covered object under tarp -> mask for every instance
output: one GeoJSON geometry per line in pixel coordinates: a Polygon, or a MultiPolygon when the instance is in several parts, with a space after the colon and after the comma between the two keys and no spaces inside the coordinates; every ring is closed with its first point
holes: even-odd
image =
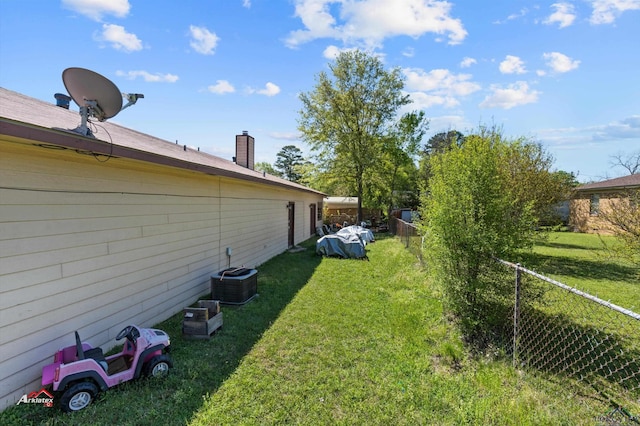
{"type": "Polygon", "coordinates": [[[358,259],[366,257],[365,249],[365,245],[361,238],[356,234],[342,235],[334,234],[332,235],[327,235],[319,239],[316,244],[316,253],[320,255],[329,256],[338,256],[344,258],[356,258],[358,259]]]}
{"type": "Polygon", "coordinates": [[[374,236],[372,231],[368,229],[361,226],[353,225],[352,226],[348,226],[341,229],[336,233],[339,235],[344,235],[342,236],[351,235],[359,235],[365,244],[375,241],[374,236]]]}

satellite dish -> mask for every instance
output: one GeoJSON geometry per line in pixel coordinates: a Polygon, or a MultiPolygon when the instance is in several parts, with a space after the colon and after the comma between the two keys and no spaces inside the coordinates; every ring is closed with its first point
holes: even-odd
{"type": "Polygon", "coordinates": [[[96,118],[101,122],[113,117],[118,114],[121,110],[130,106],[136,103],[137,99],[145,97],[141,94],[133,94],[121,93],[117,86],[107,78],[88,69],[73,67],[64,70],[62,74],[64,85],[71,97],[80,108],[80,113],[82,120],[81,125],[73,131],[81,134],[85,136],[93,136],[92,131],[88,128],[87,123],[90,116],[96,118]],[[127,98],[128,102],[123,108],[123,97],[127,98]]]}
{"type": "Polygon", "coordinates": [[[111,118],[119,113],[122,108],[122,96],[120,91],[114,83],[101,75],[90,70],[81,68],[67,68],[62,72],[62,77],[65,87],[72,98],[79,107],[88,107],[93,110],[93,115],[101,121],[111,118]]]}

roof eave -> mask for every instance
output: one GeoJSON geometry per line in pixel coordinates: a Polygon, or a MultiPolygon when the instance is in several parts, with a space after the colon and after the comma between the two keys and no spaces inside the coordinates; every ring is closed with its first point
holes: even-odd
{"type": "Polygon", "coordinates": [[[287,184],[264,179],[260,176],[253,176],[203,164],[191,162],[172,157],[166,156],[106,142],[101,140],[83,136],[69,131],[45,128],[0,117],[0,134],[15,138],[68,148],[90,151],[96,154],[125,158],[198,172],[210,175],[221,176],[286,188],[286,189],[304,191],[323,196],[327,194],[305,187],[293,187],[287,184]]]}
{"type": "Polygon", "coordinates": [[[620,191],[640,189],[640,185],[621,185],[617,186],[606,186],[600,187],[582,188],[577,187],[574,191],[577,192],[594,192],[594,193],[606,191],[620,191]]]}

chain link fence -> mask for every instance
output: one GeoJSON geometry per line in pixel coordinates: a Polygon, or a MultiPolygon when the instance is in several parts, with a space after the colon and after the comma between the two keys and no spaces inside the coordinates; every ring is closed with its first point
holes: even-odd
{"type": "Polygon", "coordinates": [[[593,397],[609,405],[627,421],[640,422],[640,314],[618,306],[544,276],[516,264],[497,259],[501,264],[513,269],[515,275],[513,316],[512,357],[515,367],[552,374],[556,377],[565,378],[575,385],[566,387],[568,392],[593,397]]]}
{"type": "Polygon", "coordinates": [[[408,250],[415,255],[416,255],[421,262],[423,261],[423,249],[424,237],[419,234],[418,229],[415,224],[407,222],[395,217],[391,217],[389,221],[389,232],[398,237],[408,250]]]}
{"type": "MultiPolygon", "coordinates": [[[[514,275],[513,295],[512,317],[505,319],[504,336],[495,336],[501,343],[508,342],[506,353],[512,357],[514,367],[526,371],[543,374],[549,379],[562,382],[561,388],[566,397],[576,397],[588,404],[593,401],[606,407],[611,407],[611,411],[601,419],[602,424],[640,424],[640,314],[613,304],[512,263],[497,259],[506,268],[512,268],[514,275]]],[[[394,218],[390,222],[390,232],[398,237],[406,248],[422,260],[423,239],[415,225],[394,218]]]]}

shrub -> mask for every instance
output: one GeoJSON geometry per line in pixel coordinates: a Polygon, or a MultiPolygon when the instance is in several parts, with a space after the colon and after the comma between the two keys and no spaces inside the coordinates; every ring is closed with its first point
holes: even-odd
{"type": "Polygon", "coordinates": [[[536,212],[542,210],[539,194],[528,190],[537,180],[541,182],[548,178],[550,161],[538,145],[519,141],[506,141],[498,131],[484,131],[468,136],[462,146],[456,146],[430,158],[431,175],[427,192],[421,199],[422,230],[426,236],[425,255],[434,278],[443,288],[445,306],[459,321],[468,337],[485,334],[502,321],[505,314],[506,298],[512,298],[512,280],[493,258],[512,259],[518,250],[531,247],[538,218],[536,212]]]}

